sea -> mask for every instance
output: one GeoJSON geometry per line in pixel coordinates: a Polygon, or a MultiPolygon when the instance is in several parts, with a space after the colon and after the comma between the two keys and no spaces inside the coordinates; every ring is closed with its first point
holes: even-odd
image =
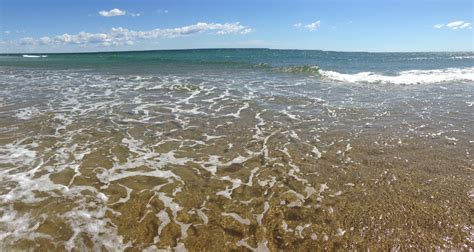
{"type": "Polygon", "coordinates": [[[474,197],[474,52],[426,52],[392,53],[343,52],[309,50],[233,49],[201,49],[124,52],[46,54],[0,54],[0,250],[39,251],[306,251],[329,250],[472,250],[474,239],[473,205],[474,197]]]}

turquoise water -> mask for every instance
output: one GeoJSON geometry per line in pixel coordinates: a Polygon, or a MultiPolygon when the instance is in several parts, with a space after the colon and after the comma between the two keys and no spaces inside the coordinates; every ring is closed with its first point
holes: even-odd
{"type": "MultiPolygon", "coordinates": [[[[288,67],[318,66],[325,70],[336,71],[342,73],[373,72],[394,74],[400,71],[454,68],[468,68],[474,65],[474,52],[397,53],[336,52],[308,50],[281,50],[259,49],[207,49],[205,50],[180,50],[158,51],[126,52],[89,53],[67,54],[50,54],[45,58],[26,58],[21,55],[1,55],[0,62],[1,66],[13,66],[59,68],[82,68],[87,69],[92,67],[100,69],[111,67],[131,71],[151,71],[155,73],[162,73],[166,71],[177,73],[187,70],[205,70],[213,69],[217,71],[229,69],[240,70],[249,70],[264,66],[269,68],[288,67]]],[[[41,54],[31,56],[41,56],[41,54]]]]}
{"type": "Polygon", "coordinates": [[[122,251],[128,249],[210,251],[225,248],[237,250],[278,251],[393,249],[469,249],[474,239],[470,204],[474,199],[473,171],[474,119],[474,53],[364,53],[255,49],[194,50],[66,54],[0,55],[0,250],[99,250],[122,251]]]}

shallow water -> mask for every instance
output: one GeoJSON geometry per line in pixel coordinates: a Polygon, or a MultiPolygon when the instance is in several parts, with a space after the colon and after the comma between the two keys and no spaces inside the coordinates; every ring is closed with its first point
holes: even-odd
{"type": "Polygon", "coordinates": [[[202,250],[249,250],[260,251],[328,249],[403,249],[442,248],[469,249],[474,240],[473,219],[474,74],[472,53],[367,54],[308,51],[240,50],[198,50],[194,51],[55,55],[41,57],[1,56],[0,61],[0,243],[1,249],[74,250],[148,250],[169,249],[197,251],[202,250]]]}

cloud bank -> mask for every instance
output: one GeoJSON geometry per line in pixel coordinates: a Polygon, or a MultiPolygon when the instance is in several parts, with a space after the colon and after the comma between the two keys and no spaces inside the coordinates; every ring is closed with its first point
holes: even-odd
{"type": "Polygon", "coordinates": [[[242,25],[238,22],[232,23],[209,23],[199,22],[192,25],[175,28],[159,29],[161,28],[145,31],[136,31],[120,27],[116,28],[112,28],[109,32],[103,33],[98,33],[80,32],[76,34],[64,34],[50,37],[46,36],[38,38],[27,37],[16,41],[7,41],[13,45],[86,45],[93,44],[106,46],[121,45],[131,45],[140,40],[151,39],[170,38],[193,35],[210,31],[214,32],[219,35],[232,34],[246,34],[252,31],[252,29],[242,25]]]}
{"type": "Polygon", "coordinates": [[[472,29],[471,23],[463,21],[452,21],[452,22],[445,24],[438,24],[434,25],[434,28],[437,29],[446,28],[454,30],[463,29],[472,29]]]}
{"type": "Polygon", "coordinates": [[[108,11],[105,10],[99,11],[99,15],[105,17],[107,17],[122,16],[126,14],[126,11],[118,9],[119,8],[115,8],[108,11]]]}

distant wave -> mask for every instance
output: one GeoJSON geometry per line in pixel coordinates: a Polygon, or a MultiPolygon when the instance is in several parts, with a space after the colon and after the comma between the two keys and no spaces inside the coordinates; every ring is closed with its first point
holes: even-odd
{"type": "Polygon", "coordinates": [[[253,67],[258,68],[271,68],[270,64],[266,63],[259,63],[255,65],[253,65],[253,67]]]}
{"type": "Polygon", "coordinates": [[[26,54],[22,55],[22,57],[27,58],[45,58],[49,56],[45,55],[29,55],[26,54]]]}
{"type": "Polygon", "coordinates": [[[460,55],[458,56],[449,56],[451,57],[441,56],[423,57],[419,57],[407,58],[407,60],[411,61],[415,61],[434,60],[447,60],[445,59],[454,60],[459,60],[474,59],[474,55],[460,55]]]}
{"type": "Polygon", "coordinates": [[[412,70],[399,72],[395,75],[384,75],[372,72],[362,72],[354,74],[345,74],[334,71],[319,70],[320,73],[323,78],[344,82],[359,83],[383,83],[404,85],[421,84],[439,83],[457,81],[474,81],[474,66],[469,68],[452,68],[428,70],[412,70]]]}
{"type": "Polygon", "coordinates": [[[278,72],[289,73],[311,74],[315,74],[320,75],[319,70],[320,72],[320,67],[316,65],[307,65],[297,66],[277,67],[273,67],[267,63],[260,63],[253,66],[256,68],[262,68],[271,69],[278,72]]]}
{"type": "Polygon", "coordinates": [[[468,56],[453,56],[449,59],[474,59],[474,55],[470,55],[468,56]]]}
{"type": "Polygon", "coordinates": [[[278,71],[288,73],[298,73],[311,74],[315,74],[320,75],[320,67],[318,66],[306,65],[302,65],[304,66],[298,66],[284,67],[278,68],[278,71]]]}

